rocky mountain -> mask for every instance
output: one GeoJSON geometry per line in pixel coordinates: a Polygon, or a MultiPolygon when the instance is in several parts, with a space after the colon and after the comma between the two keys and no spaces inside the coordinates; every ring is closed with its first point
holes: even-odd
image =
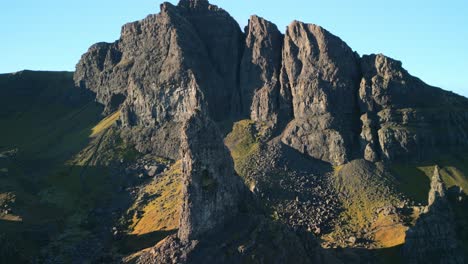
{"type": "Polygon", "coordinates": [[[89,48],[78,63],[73,78],[70,73],[23,73],[0,76],[0,118],[5,127],[0,140],[0,184],[0,206],[6,206],[0,216],[0,242],[15,238],[0,248],[10,261],[40,263],[426,263],[465,263],[468,250],[468,220],[465,195],[468,188],[468,99],[426,84],[406,71],[400,62],[380,54],[360,55],[338,37],[317,25],[294,21],[282,32],[271,21],[253,15],[244,31],[226,11],[204,0],[180,0],[179,4],[163,3],[159,13],[122,26],[121,37],[113,43],[98,43],[89,48]],[[40,243],[21,244],[43,236],[40,243]],[[448,187],[454,195],[445,195],[448,187]],[[38,131],[37,138],[28,131],[38,131]]]}

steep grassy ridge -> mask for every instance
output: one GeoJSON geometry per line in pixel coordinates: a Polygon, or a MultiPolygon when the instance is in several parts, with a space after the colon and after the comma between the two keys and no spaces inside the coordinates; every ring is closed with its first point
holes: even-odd
{"type": "Polygon", "coordinates": [[[6,220],[0,221],[0,233],[15,245],[11,250],[12,255],[19,254],[23,255],[13,257],[19,261],[27,259],[38,254],[39,248],[45,245],[52,237],[55,231],[50,231],[62,228],[69,221],[66,212],[78,211],[74,200],[66,198],[70,192],[60,184],[75,188],[79,185],[67,176],[74,173],[73,168],[66,166],[65,162],[87,145],[90,139],[91,130],[99,121],[102,108],[93,102],[90,95],[74,87],[72,73],[62,72],[30,72],[26,71],[14,74],[0,75],[0,152],[12,151],[16,154],[6,159],[3,170],[7,172],[0,177],[0,195],[9,194],[16,198],[11,205],[12,214],[22,220],[16,224],[6,220]],[[68,208],[61,205],[66,204],[68,208]]]}

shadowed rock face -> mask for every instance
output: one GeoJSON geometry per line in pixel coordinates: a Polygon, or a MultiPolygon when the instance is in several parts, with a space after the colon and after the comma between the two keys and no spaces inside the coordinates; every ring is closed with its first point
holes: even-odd
{"type": "Polygon", "coordinates": [[[236,22],[223,10],[211,5],[206,1],[181,1],[177,7],[165,2],[161,7],[161,13],[123,26],[120,39],[113,44],[100,43],[91,47],[78,64],[75,76],[75,83],[97,93],[96,99],[105,105],[107,113],[118,108],[110,103],[117,98],[126,98],[121,106],[123,127],[130,127],[128,137],[136,143],[139,150],[143,152],[152,152],[175,159],[178,155],[179,137],[171,135],[171,131],[180,129],[181,123],[188,119],[194,104],[193,97],[190,93],[195,89],[200,89],[207,103],[211,117],[215,120],[229,119],[234,113],[241,111],[232,108],[239,105],[240,96],[237,90],[238,84],[238,70],[242,48],[242,34],[236,22]]]}
{"type": "Polygon", "coordinates": [[[318,26],[294,21],[287,29],[283,53],[282,84],[285,90],[289,90],[291,94],[294,119],[288,126],[283,134],[282,141],[286,144],[312,157],[336,164],[342,164],[350,159],[357,136],[355,129],[358,124],[356,117],[358,112],[356,97],[360,75],[358,57],[342,40],[318,26]]]}
{"type": "MultiPolygon", "coordinates": [[[[244,187],[234,171],[232,159],[223,143],[217,124],[249,117],[261,128],[274,129],[274,133],[262,135],[262,140],[269,141],[276,135],[275,140],[309,157],[335,165],[342,165],[354,159],[364,159],[371,161],[419,160],[432,148],[439,150],[468,145],[468,99],[427,85],[407,73],[399,62],[381,55],[371,55],[360,58],[346,43],[321,27],[296,21],[289,25],[284,36],[271,21],[252,15],[244,35],[235,21],[228,13],[204,0],[182,0],[177,6],[167,3],[161,4],[161,13],[123,26],[120,39],[113,43],[99,43],[91,47],[78,64],[74,78],[76,84],[95,93],[97,101],[105,106],[105,112],[121,111],[120,133],[141,152],[183,161],[183,206],[178,233],[157,246],[149,261],[185,261],[188,254],[197,249],[198,242],[203,243],[204,235],[238,216],[238,204],[246,201],[244,187]],[[172,252],[179,252],[177,257],[169,256],[172,252]]],[[[268,231],[258,231],[261,238],[268,231]]]]}
{"type": "Polygon", "coordinates": [[[257,16],[252,16],[249,21],[249,25],[245,28],[246,40],[246,46],[241,64],[240,87],[242,91],[242,105],[244,115],[250,116],[252,120],[269,123],[273,126],[277,124],[280,111],[280,102],[281,98],[280,89],[281,86],[279,76],[281,68],[281,52],[283,39],[282,35],[275,25],[268,21],[257,16]]]}
{"type": "Polygon", "coordinates": [[[181,153],[183,165],[182,170],[184,175],[183,202],[180,224],[178,235],[179,239],[184,242],[201,239],[204,233],[215,228],[237,214],[241,194],[245,187],[238,176],[235,174],[232,160],[227,149],[224,145],[219,132],[215,124],[202,113],[196,112],[184,125],[182,131],[182,138],[181,153]]]}
{"type": "Polygon", "coordinates": [[[369,55],[361,58],[361,66],[363,74],[359,91],[359,101],[362,114],[361,145],[365,158],[372,161],[380,159],[389,160],[420,160],[436,150],[451,148],[459,146],[465,146],[468,142],[466,131],[468,118],[466,98],[430,86],[412,76],[402,68],[401,62],[392,59],[381,55],[369,55]]]}

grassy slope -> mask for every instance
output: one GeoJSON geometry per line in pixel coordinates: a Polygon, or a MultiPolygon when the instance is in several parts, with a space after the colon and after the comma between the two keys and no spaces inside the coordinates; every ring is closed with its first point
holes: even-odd
{"type": "MultiPolygon", "coordinates": [[[[112,162],[129,161],[135,160],[139,155],[133,148],[122,141],[113,125],[120,117],[118,111],[103,119],[100,115],[102,109],[89,98],[84,98],[73,85],[71,73],[43,73],[28,72],[15,75],[0,75],[0,152],[13,149],[18,149],[17,158],[8,164],[0,163],[0,170],[9,172],[6,177],[0,177],[0,201],[14,200],[13,213],[0,220],[0,241],[8,240],[0,250],[13,251],[12,258],[17,260],[19,251],[25,260],[37,256],[41,248],[47,245],[47,250],[60,257],[66,262],[72,259],[66,249],[93,239],[95,226],[113,224],[100,222],[99,218],[90,217],[96,208],[109,208],[120,187],[128,184],[128,177],[118,174],[109,166],[112,162]],[[45,226],[52,227],[53,231],[44,230],[45,226]]],[[[176,162],[158,181],[152,181],[143,185],[140,195],[150,197],[147,202],[131,205],[130,211],[142,211],[141,216],[135,214],[128,227],[129,231],[124,240],[123,250],[136,250],[153,244],[178,228],[181,188],[180,173],[180,162],[176,162]]]]}
{"type": "MultiPolygon", "coordinates": [[[[454,186],[458,186],[463,188],[464,193],[468,195],[468,152],[462,153],[452,153],[443,155],[438,159],[433,161],[414,164],[399,164],[393,166],[394,175],[398,177],[400,184],[400,189],[415,201],[424,205],[427,204],[428,194],[430,182],[434,169],[435,164],[439,166],[442,179],[448,188],[454,186]]],[[[455,223],[457,234],[462,243],[465,252],[468,252],[468,215],[466,210],[468,203],[466,200],[462,203],[454,202],[452,204],[457,222],[455,223]]],[[[468,253],[464,254],[468,257],[468,253]]]]}
{"type": "Polygon", "coordinates": [[[231,153],[232,159],[233,157],[236,172],[243,178],[247,185],[251,185],[250,184],[251,179],[246,178],[247,172],[249,164],[250,158],[259,148],[259,140],[256,136],[256,131],[254,122],[250,120],[243,120],[234,124],[232,131],[226,136],[225,141],[226,146],[228,147],[231,153]]]}
{"type": "Polygon", "coordinates": [[[142,217],[137,217],[136,211],[133,217],[131,226],[132,234],[141,235],[157,231],[172,231],[178,229],[179,223],[179,217],[182,199],[181,194],[182,189],[181,170],[181,161],[178,161],[163,175],[145,186],[142,191],[142,196],[146,196],[149,201],[142,206],[135,205],[135,207],[129,209],[134,210],[140,208],[143,212],[142,217]]]}
{"type": "Polygon", "coordinates": [[[377,214],[377,210],[390,206],[395,206],[402,202],[399,195],[395,188],[396,181],[384,168],[383,164],[374,164],[360,160],[356,160],[342,166],[335,167],[332,183],[340,195],[340,199],[343,205],[343,211],[340,216],[340,223],[328,239],[335,240],[339,237],[346,236],[346,234],[353,233],[359,236],[362,230],[367,229],[366,239],[371,239],[377,243],[379,247],[391,247],[403,243],[405,228],[399,223],[401,222],[397,215],[393,214],[387,215],[381,213],[377,214]],[[374,234],[368,238],[369,233],[374,234]]]}
{"type": "Polygon", "coordinates": [[[165,172],[153,180],[152,178],[142,185],[137,198],[127,211],[127,216],[121,219],[125,229],[126,235],[119,246],[119,250],[126,254],[134,252],[142,253],[146,249],[153,246],[168,235],[177,231],[179,224],[180,211],[182,204],[182,182],[181,161],[177,161],[165,172]]]}
{"type": "Polygon", "coordinates": [[[393,165],[392,169],[400,184],[400,190],[417,202],[422,204],[426,204],[429,190],[430,180],[434,170],[434,166],[439,165],[442,178],[448,189],[449,188],[456,185],[463,188],[465,194],[468,194],[468,153],[452,153],[441,156],[440,158],[433,161],[409,164],[397,164],[393,165]]]}
{"type": "Polygon", "coordinates": [[[0,178],[0,193],[12,193],[17,197],[12,209],[23,219],[20,223],[15,224],[8,221],[0,221],[0,232],[5,236],[13,238],[16,249],[29,257],[38,254],[39,247],[45,245],[54,233],[43,229],[47,226],[60,229],[67,225],[70,214],[75,214],[79,205],[74,203],[76,199],[69,198],[72,189],[80,186],[69,175],[74,174],[73,169],[64,163],[82,149],[90,140],[91,129],[99,122],[101,108],[73,86],[72,73],[25,72],[14,75],[0,75],[0,82],[0,150],[18,149],[18,153],[16,159],[8,163],[8,172],[6,176],[0,178]],[[37,242],[38,236],[42,238],[37,242]]]}

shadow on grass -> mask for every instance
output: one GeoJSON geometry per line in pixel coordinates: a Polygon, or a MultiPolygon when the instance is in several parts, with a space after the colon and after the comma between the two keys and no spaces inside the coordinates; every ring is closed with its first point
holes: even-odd
{"type": "Polygon", "coordinates": [[[47,226],[41,225],[33,226],[26,226],[23,222],[19,222],[0,220],[0,263],[30,263],[39,253],[38,249],[49,241],[47,226]]]}
{"type": "Polygon", "coordinates": [[[176,233],[178,230],[171,230],[167,231],[157,231],[141,235],[127,235],[122,238],[119,246],[121,253],[125,254],[129,254],[140,251],[147,248],[155,246],[159,242],[168,236],[176,233]]]}
{"type": "Polygon", "coordinates": [[[390,264],[396,264],[405,263],[401,255],[401,250],[402,246],[400,245],[395,247],[376,249],[354,248],[342,248],[326,249],[322,249],[325,253],[329,253],[336,257],[344,263],[367,263],[390,264]]]}

